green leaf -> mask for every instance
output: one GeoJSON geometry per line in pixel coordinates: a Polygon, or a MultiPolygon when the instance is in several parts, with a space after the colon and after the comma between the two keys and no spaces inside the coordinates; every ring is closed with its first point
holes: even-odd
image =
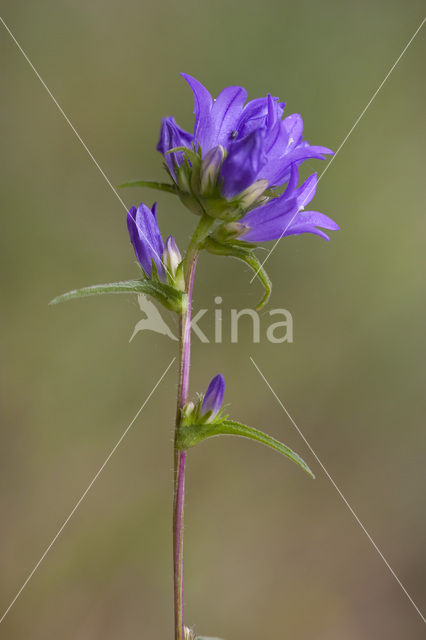
{"type": "Polygon", "coordinates": [[[234,257],[243,261],[253,270],[263,285],[265,290],[264,296],[255,309],[259,310],[267,303],[271,294],[272,284],[266,272],[252,250],[252,246],[247,247],[243,246],[241,242],[223,243],[209,236],[204,242],[203,247],[209,252],[214,254],[234,257]]]}
{"type": "Polygon", "coordinates": [[[215,422],[199,425],[182,423],[178,430],[177,439],[178,448],[187,449],[210,437],[225,435],[233,435],[248,438],[256,441],[277,451],[290,459],[303,469],[307,474],[314,478],[315,476],[302,458],[285,445],[274,438],[256,429],[234,421],[225,419],[215,422]]]}
{"type": "Polygon", "coordinates": [[[74,290],[58,296],[49,303],[53,305],[79,298],[106,294],[129,293],[142,293],[151,295],[161,302],[167,308],[180,313],[186,308],[187,302],[187,297],[185,293],[176,289],[169,285],[156,281],[145,279],[140,279],[90,286],[74,290]]]}
{"type": "Polygon", "coordinates": [[[177,191],[175,185],[170,184],[151,181],[146,181],[139,180],[135,181],[126,182],[121,184],[116,188],[135,187],[145,187],[154,189],[170,193],[177,195],[177,191]]]}

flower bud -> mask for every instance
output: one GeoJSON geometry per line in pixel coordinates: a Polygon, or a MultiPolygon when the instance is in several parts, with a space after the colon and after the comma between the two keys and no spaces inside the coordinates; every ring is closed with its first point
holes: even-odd
{"type": "Polygon", "coordinates": [[[251,184],[250,186],[240,193],[238,197],[243,207],[246,208],[250,206],[256,202],[260,197],[268,186],[268,181],[265,179],[260,179],[251,184]]]}
{"type": "Polygon", "coordinates": [[[206,155],[202,161],[201,168],[201,194],[207,194],[212,192],[216,184],[220,169],[222,163],[225,155],[225,149],[220,145],[211,149],[206,155]]]}
{"type": "Polygon", "coordinates": [[[190,193],[190,184],[188,174],[185,165],[181,165],[177,171],[177,184],[181,192],[186,193],[190,193]]]}
{"type": "Polygon", "coordinates": [[[136,256],[147,278],[152,280],[153,274],[157,275],[160,281],[165,283],[167,280],[162,258],[164,247],[162,238],[157,220],[156,211],[156,202],[150,210],[144,203],[140,203],[139,208],[131,207],[127,216],[127,224],[131,243],[132,243],[136,256]]]}
{"type": "Polygon", "coordinates": [[[194,631],[189,628],[185,626],[184,629],[184,640],[195,640],[196,638],[194,631]]]}
{"type": "Polygon", "coordinates": [[[247,226],[238,222],[231,222],[220,225],[213,234],[213,238],[221,242],[230,242],[236,239],[249,229],[247,226]]]}
{"type": "Polygon", "coordinates": [[[167,239],[165,243],[165,247],[163,255],[163,261],[167,269],[174,278],[178,267],[182,260],[182,257],[179,250],[174,237],[170,235],[167,239]]]}
{"type": "Polygon", "coordinates": [[[182,409],[182,417],[185,421],[189,419],[193,416],[194,412],[195,406],[194,402],[190,401],[184,405],[182,409]]]}
{"type": "Polygon", "coordinates": [[[225,382],[224,378],[220,373],[211,380],[211,381],[204,396],[203,402],[201,407],[200,414],[200,418],[206,417],[205,422],[211,422],[217,415],[222,405],[225,387],[225,382]]]}

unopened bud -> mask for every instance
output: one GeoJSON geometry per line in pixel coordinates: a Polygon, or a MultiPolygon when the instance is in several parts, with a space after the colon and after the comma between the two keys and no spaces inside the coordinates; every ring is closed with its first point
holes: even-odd
{"type": "Polygon", "coordinates": [[[204,397],[200,412],[200,417],[205,417],[207,418],[206,422],[210,422],[215,418],[222,406],[225,387],[225,382],[224,378],[220,373],[211,380],[204,397]]]}
{"type": "Polygon", "coordinates": [[[182,409],[182,417],[183,419],[187,419],[191,417],[193,415],[195,407],[194,402],[190,401],[184,405],[182,409]]]}
{"type": "Polygon", "coordinates": [[[249,187],[239,194],[238,198],[244,208],[249,207],[259,199],[267,187],[269,183],[266,179],[260,179],[251,184],[249,187]]]}
{"type": "Polygon", "coordinates": [[[174,237],[170,235],[167,239],[165,244],[165,248],[163,254],[163,261],[166,267],[172,276],[175,276],[178,267],[182,260],[182,257],[179,250],[174,237]]]}
{"type": "Polygon", "coordinates": [[[181,192],[186,193],[190,193],[190,184],[186,166],[183,164],[178,168],[177,173],[177,183],[179,188],[181,192]]]}
{"type": "Polygon", "coordinates": [[[189,628],[185,626],[184,629],[184,640],[196,640],[196,636],[194,632],[189,628]]]}
{"type": "MultiPolygon", "coordinates": [[[[221,225],[216,229],[212,235],[213,239],[217,240],[222,243],[227,243],[231,242],[246,233],[248,229],[247,225],[243,224],[239,222],[229,222],[221,225]]],[[[228,255],[225,252],[224,255],[228,255]]]]}
{"type": "Polygon", "coordinates": [[[225,149],[220,145],[211,149],[202,160],[201,169],[201,193],[204,194],[211,192],[216,184],[220,169],[222,163],[225,155],[225,149]]]}

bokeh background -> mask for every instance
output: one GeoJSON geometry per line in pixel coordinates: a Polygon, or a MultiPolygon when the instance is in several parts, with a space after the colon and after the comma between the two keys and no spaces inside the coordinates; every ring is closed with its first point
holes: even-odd
{"type": "MultiPolygon", "coordinates": [[[[285,239],[270,258],[268,268],[274,284],[271,306],[288,308],[294,317],[294,344],[271,345],[265,338],[253,345],[250,323],[242,321],[239,344],[230,344],[229,311],[254,305],[261,291],[246,269],[234,261],[204,255],[200,261],[194,306],[213,308],[215,295],[223,297],[224,344],[194,342],[191,392],[202,391],[213,374],[224,372],[232,415],[277,436],[302,454],[318,475],[314,483],[281,456],[247,441],[217,439],[190,453],[186,516],[186,618],[199,633],[237,640],[260,638],[335,640],[424,638],[424,624],[248,359],[256,361],[418,605],[423,608],[426,594],[424,567],[424,467],[425,259],[424,174],[425,32],[421,32],[321,182],[315,205],[342,225],[329,244],[312,235],[285,239]]],[[[141,314],[134,296],[103,297],[49,308],[50,298],[74,287],[132,277],[137,273],[121,206],[4,28],[0,28],[2,91],[1,338],[2,359],[0,476],[1,542],[0,609],[5,609],[174,355],[177,343],[148,331],[128,340],[141,314]]],[[[173,114],[188,129],[192,123],[192,94],[178,74],[184,70],[196,76],[215,93],[228,84],[243,84],[252,98],[270,92],[287,101],[287,113],[302,112],[309,141],[336,149],[422,19],[422,2],[252,1],[108,2],[3,1],[1,14],[114,185],[129,179],[164,179],[161,160],[155,150],[161,116],[173,114]]],[[[174,365],[2,624],[2,639],[164,639],[172,637],[171,549],[172,435],[176,372],[174,365]]],[[[158,198],[161,228],[185,245],[196,221],[172,196],[130,189],[121,193],[127,205],[158,198]]],[[[200,325],[211,338],[214,320],[210,313],[200,325]]],[[[323,170],[324,164],[312,161],[306,171],[323,170]]],[[[271,321],[265,309],[262,328],[271,321]]]]}

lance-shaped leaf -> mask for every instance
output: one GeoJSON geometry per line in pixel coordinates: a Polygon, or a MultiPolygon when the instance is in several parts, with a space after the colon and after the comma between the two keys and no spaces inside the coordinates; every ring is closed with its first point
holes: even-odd
{"type": "Polygon", "coordinates": [[[160,282],[146,279],[140,279],[90,286],[74,290],[58,296],[49,303],[52,305],[79,298],[106,294],[129,293],[134,293],[138,294],[142,293],[150,295],[160,301],[166,308],[180,313],[187,308],[187,295],[171,286],[160,282]]]}
{"type": "Polygon", "coordinates": [[[222,243],[210,236],[203,242],[203,247],[209,252],[214,254],[234,257],[243,261],[253,270],[263,285],[265,290],[264,296],[255,308],[259,310],[268,302],[272,288],[272,284],[266,272],[263,268],[260,262],[251,249],[244,246],[240,243],[233,242],[231,243],[222,243]]]}
{"type": "Polygon", "coordinates": [[[277,451],[290,459],[303,469],[307,474],[314,478],[315,476],[302,458],[288,447],[274,438],[268,435],[263,432],[235,421],[225,419],[219,421],[197,425],[198,424],[188,424],[182,423],[178,430],[177,439],[177,444],[180,449],[189,449],[207,438],[223,435],[230,435],[248,438],[256,441],[277,451]]]}
{"type": "Polygon", "coordinates": [[[121,184],[116,188],[137,187],[143,187],[150,188],[170,193],[177,195],[177,191],[175,185],[170,184],[166,183],[162,183],[153,181],[147,181],[138,180],[134,181],[126,182],[121,184]]]}

